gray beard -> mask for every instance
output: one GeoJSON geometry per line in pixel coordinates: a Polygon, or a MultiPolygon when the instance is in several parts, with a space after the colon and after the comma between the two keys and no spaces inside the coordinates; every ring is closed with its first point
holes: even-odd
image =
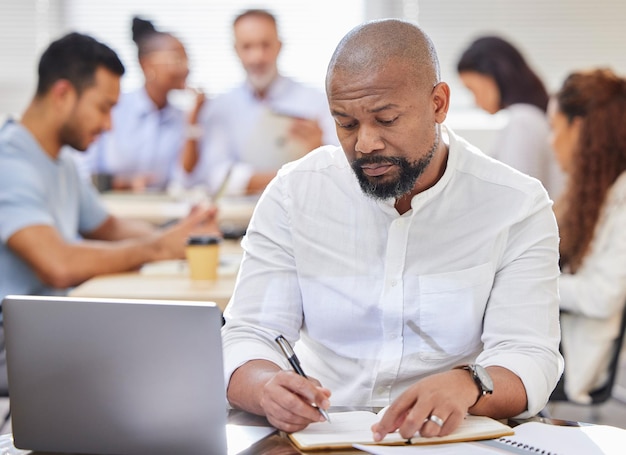
{"type": "Polygon", "coordinates": [[[415,186],[419,178],[424,172],[431,162],[439,143],[439,137],[437,137],[429,153],[415,162],[409,162],[406,158],[398,157],[369,156],[357,159],[350,164],[356,176],[362,191],[368,196],[374,199],[383,200],[392,198],[397,199],[411,192],[415,186]],[[398,166],[400,170],[398,178],[389,182],[378,182],[377,179],[366,176],[361,167],[367,164],[379,164],[386,163],[398,166]]]}

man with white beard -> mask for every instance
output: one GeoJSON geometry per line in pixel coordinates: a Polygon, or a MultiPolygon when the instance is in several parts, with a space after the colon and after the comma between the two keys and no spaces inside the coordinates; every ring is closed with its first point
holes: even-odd
{"type": "Polygon", "coordinates": [[[200,118],[202,130],[198,149],[185,150],[182,157],[182,164],[189,177],[188,184],[204,184],[214,193],[228,179],[226,192],[230,194],[252,194],[262,191],[281,165],[325,144],[338,144],[333,120],[330,115],[325,95],[319,90],[302,84],[279,73],[277,62],[282,45],[278,35],[276,18],[266,10],[254,9],[245,11],[235,18],[233,24],[235,44],[234,48],[246,73],[246,81],[231,91],[217,97],[206,104],[200,118]],[[267,138],[281,124],[285,129],[284,138],[267,138]],[[289,142],[292,151],[287,159],[284,150],[289,142]]]}

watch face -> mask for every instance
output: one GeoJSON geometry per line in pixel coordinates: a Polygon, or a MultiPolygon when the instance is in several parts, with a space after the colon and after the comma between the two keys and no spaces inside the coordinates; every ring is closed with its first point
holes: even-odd
{"type": "Polygon", "coordinates": [[[485,369],[480,365],[472,365],[474,373],[481,384],[481,387],[488,393],[493,391],[493,382],[491,378],[485,369]]]}

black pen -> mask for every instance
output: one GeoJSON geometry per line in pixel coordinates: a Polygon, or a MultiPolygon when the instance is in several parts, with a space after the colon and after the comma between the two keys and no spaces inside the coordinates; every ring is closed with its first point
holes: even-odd
{"type": "MultiPolygon", "coordinates": [[[[281,335],[280,335],[274,340],[278,343],[287,359],[296,373],[304,378],[308,378],[304,372],[296,355],[288,341],[281,335]]],[[[317,408],[322,416],[326,419],[327,422],[332,423],[328,414],[325,410],[318,406],[317,408]]]]}

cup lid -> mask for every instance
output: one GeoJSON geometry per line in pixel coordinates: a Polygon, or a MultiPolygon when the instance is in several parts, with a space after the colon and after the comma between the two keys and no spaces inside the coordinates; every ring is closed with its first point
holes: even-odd
{"type": "Polygon", "coordinates": [[[221,242],[221,238],[216,236],[208,235],[196,235],[190,236],[187,240],[187,245],[208,245],[217,244],[221,242]]]}

